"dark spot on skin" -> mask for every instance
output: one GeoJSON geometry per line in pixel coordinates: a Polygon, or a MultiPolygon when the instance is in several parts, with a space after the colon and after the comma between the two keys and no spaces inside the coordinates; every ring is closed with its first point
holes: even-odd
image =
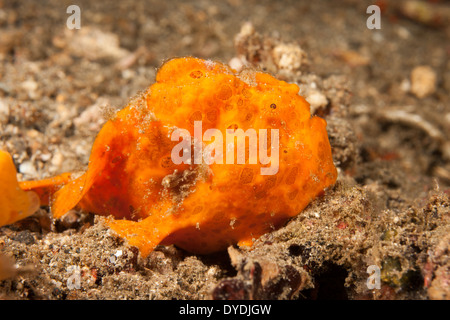
{"type": "Polygon", "coordinates": [[[194,70],[196,71],[192,71],[190,74],[190,78],[191,77],[195,79],[198,79],[202,77],[203,75],[203,73],[199,70],[194,70]]]}
{"type": "Polygon", "coordinates": [[[270,108],[275,109],[276,109],[277,105],[276,107],[276,104],[272,103],[270,106],[270,108]]]}

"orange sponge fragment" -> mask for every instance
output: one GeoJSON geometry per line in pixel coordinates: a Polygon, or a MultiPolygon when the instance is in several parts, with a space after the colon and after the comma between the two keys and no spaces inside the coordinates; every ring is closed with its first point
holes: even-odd
{"type": "MultiPolygon", "coordinates": [[[[204,254],[222,250],[232,244],[251,245],[254,239],[281,226],[291,217],[295,216],[313,199],[336,181],[337,172],[332,160],[331,148],[328,139],[325,120],[310,115],[309,104],[298,94],[299,86],[278,80],[267,74],[248,70],[238,73],[221,63],[194,58],[178,58],[166,62],[158,72],[155,83],[145,92],[131,102],[104,125],[94,142],[87,171],[76,179],[65,181],[66,176],[57,180],[66,184],[55,193],[51,206],[54,217],[60,217],[74,206],[101,215],[115,217],[109,223],[111,228],[146,255],[159,244],[174,244],[191,252],[204,254]]],[[[47,179],[44,189],[50,189],[47,179]]]]}

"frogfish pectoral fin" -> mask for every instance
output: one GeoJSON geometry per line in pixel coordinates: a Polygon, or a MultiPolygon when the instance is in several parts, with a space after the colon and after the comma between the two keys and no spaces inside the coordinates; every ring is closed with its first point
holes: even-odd
{"type": "Polygon", "coordinates": [[[84,174],[78,178],[71,181],[66,184],[59,190],[54,194],[54,200],[51,206],[51,210],[53,217],[57,219],[62,217],[66,213],[70,210],[77,206],[87,191],[86,184],[86,179],[87,175],[84,174]]]}
{"type": "Polygon", "coordinates": [[[134,246],[138,248],[142,257],[147,257],[154,249],[166,236],[170,234],[170,230],[162,225],[155,225],[154,220],[151,216],[140,221],[122,220],[109,220],[107,223],[110,228],[121,237],[126,239],[129,245],[134,246]]]}
{"type": "Polygon", "coordinates": [[[89,205],[86,205],[88,201],[83,199],[98,178],[102,174],[105,164],[103,161],[92,161],[89,166],[87,171],[82,175],[75,179],[65,183],[63,187],[56,192],[53,197],[53,203],[51,203],[51,210],[54,218],[60,218],[70,210],[76,207],[89,211],[89,205]]]}

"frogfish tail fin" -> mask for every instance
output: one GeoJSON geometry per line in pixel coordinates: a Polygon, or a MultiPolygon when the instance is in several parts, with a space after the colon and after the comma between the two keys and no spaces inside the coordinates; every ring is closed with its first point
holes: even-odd
{"type": "Polygon", "coordinates": [[[25,218],[31,215],[39,209],[40,203],[37,194],[31,191],[25,191],[21,189],[17,179],[17,173],[11,156],[8,152],[0,150],[0,226],[7,225],[25,218]]]}

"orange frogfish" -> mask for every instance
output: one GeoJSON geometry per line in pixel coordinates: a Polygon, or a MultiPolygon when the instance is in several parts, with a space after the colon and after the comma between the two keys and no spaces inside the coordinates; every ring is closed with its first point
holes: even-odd
{"type": "Polygon", "coordinates": [[[50,204],[54,218],[59,218],[74,207],[101,215],[114,217],[107,222],[111,228],[131,245],[138,247],[145,257],[159,244],[173,244],[193,253],[206,254],[225,249],[231,244],[250,245],[261,235],[281,226],[290,218],[300,213],[313,199],[336,181],[337,175],[326,130],[326,122],[321,117],[311,117],[308,102],[298,94],[299,86],[278,80],[266,73],[247,70],[237,73],[226,65],[208,60],[187,57],[173,59],[165,63],[158,71],[155,84],[137,97],[105,123],[93,145],[87,170],[80,176],[73,178],[68,174],[40,181],[21,182],[22,190],[33,190],[40,196],[42,204],[50,204]]]}

